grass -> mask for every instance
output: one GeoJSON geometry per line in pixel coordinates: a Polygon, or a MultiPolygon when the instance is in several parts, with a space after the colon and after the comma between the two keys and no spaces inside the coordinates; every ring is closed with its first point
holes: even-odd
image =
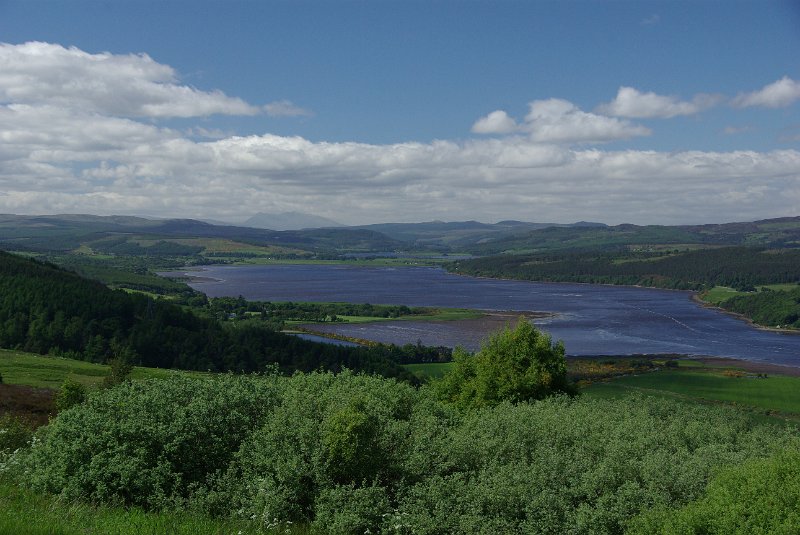
{"type": "Polygon", "coordinates": [[[451,321],[471,319],[476,319],[481,317],[485,314],[479,310],[463,309],[454,309],[446,308],[444,309],[437,309],[433,312],[429,314],[413,314],[394,318],[390,317],[356,316],[337,315],[337,317],[348,323],[368,323],[386,321],[451,321]]]}
{"type": "MultiPolygon", "coordinates": [[[[63,382],[68,377],[87,386],[98,385],[109,372],[109,366],[97,364],[71,359],[39,355],[11,350],[0,350],[0,371],[4,383],[28,386],[38,388],[58,389],[63,382]]],[[[131,375],[131,379],[160,378],[165,378],[175,373],[187,373],[201,375],[202,372],[187,372],[153,368],[135,367],[131,375]]]]}
{"type": "Polygon", "coordinates": [[[664,370],[617,378],[607,382],[595,383],[582,390],[586,395],[599,398],[618,397],[633,392],[643,392],[656,395],[677,397],[696,402],[720,402],[771,413],[779,413],[800,418],[800,378],[776,375],[771,375],[766,378],[759,378],[754,374],[746,374],[730,368],[702,369],[688,368],[684,370],[664,370]]]}
{"type": "Polygon", "coordinates": [[[721,286],[715,286],[700,296],[703,301],[717,305],[735,296],[744,294],[744,292],[740,292],[729,287],[721,286]]]}
{"type": "MultiPolygon", "coordinates": [[[[701,294],[700,297],[703,301],[716,305],[718,305],[727,300],[733,297],[741,295],[750,295],[754,292],[746,292],[738,291],[732,288],[723,286],[716,286],[701,294]]],[[[774,284],[758,286],[757,290],[764,288],[774,291],[790,291],[798,288],[798,283],[784,283],[782,284],[774,284]]]]}
{"type": "Polygon", "coordinates": [[[203,534],[214,535],[281,533],[300,534],[310,532],[306,526],[283,525],[267,530],[254,521],[214,519],[187,512],[150,513],[134,508],[99,506],[74,502],[66,502],[56,497],[33,493],[4,478],[0,482],[0,533],[23,535],[185,535],[203,534]]]}
{"type": "Polygon", "coordinates": [[[424,380],[431,379],[436,379],[442,377],[446,372],[450,370],[453,364],[452,362],[438,362],[434,363],[427,363],[407,364],[402,366],[419,378],[424,380]]]}

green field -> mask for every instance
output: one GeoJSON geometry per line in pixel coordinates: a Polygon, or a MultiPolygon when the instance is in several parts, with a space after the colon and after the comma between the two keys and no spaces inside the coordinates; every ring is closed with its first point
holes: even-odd
{"type": "Polygon", "coordinates": [[[785,415],[800,416],[800,378],[786,376],[770,375],[766,378],[760,378],[755,374],[744,374],[738,376],[730,370],[718,369],[686,369],[673,371],[664,370],[633,376],[622,377],[606,382],[595,383],[583,390],[586,395],[600,398],[619,397],[636,392],[658,395],[667,395],[697,402],[720,402],[785,415]]]}
{"type": "MultiPolygon", "coordinates": [[[[732,288],[724,286],[716,286],[700,295],[701,299],[706,302],[717,305],[733,297],[743,295],[752,295],[754,292],[746,292],[738,291],[732,288]]],[[[775,284],[759,286],[755,287],[759,290],[765,288],[774,291],[788,291],[799,288],[797,283],[787,283],[783,284],[775,284]]]]}
{"type": "Polygon", "coordinates": [[[461,309],[437,309],[434,313],[430,314],[407,315],[396,318],[387,317],[365,316],[355,316],[337,315],[337,317],[348,323],[368,323],[384,321],[450,321],[472,319],[476,319],[481,317],[485,314],[479,310],[461,309]]]}
{"type": "Polygon", "coordinates": [[[442,377],[452,366],[452,362],[437,362],[433,363],[425,363],[409,364],[402,366],[421,379],[433,379],[442,377]]]}
{"type": "MultiPolygon", "coordinates": [[[[10,350],[0,350],[0,373],[5,384],[15,384],[40,388],[58,389],[67,377],[86,386],[100,384],[109,373],[109,366],[91,363],[78,360],[38,355],[10,350]]],[[[131,375],[132,379],[159,378],[165,378],[176,373],[195,375],[201,375],[201,372],[187,372],[153,368],[135,367],[131,375]]]]}

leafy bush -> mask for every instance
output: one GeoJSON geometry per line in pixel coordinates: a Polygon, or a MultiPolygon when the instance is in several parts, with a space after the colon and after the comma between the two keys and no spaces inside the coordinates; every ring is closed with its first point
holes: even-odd
{"type": "Polygon", "coordinates": [[[265,521],[314,521],[320,510],[322,526],[333,525],[349,526],[374,525],[374,515],[389,511],[373,509],[386,504],[403,478],[405,458],[413,432],[413,412],[421,393],[409,385],[377,378],[344,373],[337,376],[326,374],[295,375],[289,380],[282,402],[265,420],[262,425],[242,446],[228,475],[229,491],[243,515],[260,517],[265,521]],[[355,502],[343,508],[341,502],[350,496],[355,502]]]}
{"type": "Polygon", "coordinates": [[[526,320],[521,318],[514,330],[508,327],[491,336],[475,355],[470,355],[458,348],[454,353],[454,366],[441,380],[438,387],[442,397],[463,407],[479,407],[498,403],[505,400],[515,402],[542,399],[555,393],[573,393],[574,389],[568,380],[564,346],[562,342],[553,344],[550,336],[538,330],[526,320]]]}
{"type": "Polygon", "coordinates": [[[676,510],[662,508],[651,512],[635,520],[629,533],[638,534],[702,533],[710,535],[790,534],[800,532],[800,452],[796,450],[787,450],[767,459],[756,460],[724,470],[711,480],[706,493],[702,498],[676,510]]]}
{"type": "Polygon", "coordinates": [[[7,454],[24,447],[29,443],[33,435],[33,427],[30,423],[19,417],[8,414],[0,415],[0,454],[7,454]]]}
{"type": "MultiPolygon", "coordinates": [[[[721,468],[738,466],[795,444],[796,430],[754,425],[747,415],[732,408],[702,406],[645,397],[610,400],[573,399],[561,396],[530,403],[503,403],[465,412],[437,399],[432,389],[346,372],[257,377],[227,376],[192,379],[183,377],[128,383],[92,394],[86,402],[60,413],[22,459],[26,482],[36,489],[92,501],[138,505],[148,508],[192,509],[219,516],[236,516],[273,527],[298,522],[329,533],[400,532],[427,534],[462,533],[621,533],[633,518],[646,510],[671,510],[703,497],[709,478],[721,468]]],[[[794,501],[777,502],[776,507],[785,513],[794,501]]]]}
{"type": "Polygon", "coordinates": [[[159,508],[180,503],[207,485],[209,478],[225,469],[244,438],[259,426],[278,396],[277,378],[221,376],[207,379],[193,379],[177,376],[168,380],[153,380],[124,383],[115,388],[98,391],[81,404],[62,412],[40,435],[41,440],[33,447],[27,460],[30,484],[34,489],[63,494],[67,498],[159,508]]]}
{"type": "Polygon", "coordinates": [[[745,415],[729,409],[697,406],[645,397],[603,401],[560,397],[529,404],[503,404],[471,414],[461,424],[451,428],[442,442],[433,442],[428,451],[436,460],[426,478],[403,489],[396,506],[404,513],[411,532],[423,534],[466,533],[621,533],[628,520],[639,512],[658,506],[685,503],[702,495],[709,475],[720,466],[731,466],[781,447],[791,432],[768,428],[755,428],[745,415]]]}
{"type": "Polygon", "coordinates": [[[62,384],[55,399],[56,405],[59,412],[64,411],[74,406],[82,403],[86,400],[87,394],[86,386],[68,377],[62,384]]]}

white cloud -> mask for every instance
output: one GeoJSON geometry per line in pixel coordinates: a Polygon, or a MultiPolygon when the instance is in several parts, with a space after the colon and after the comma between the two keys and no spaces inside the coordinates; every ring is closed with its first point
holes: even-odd
{"type": "Polygon", "coordinates": [[[616,98],[611,102],[598,106],[597,112],[607,115],[631,118],[669,118],[682,115],[692,115],[711,107],[720,102],[722,97],[704,94],[697,95],[690,101],[680,101],[677,97],[660,95],[653,92],[641,92],[634,88],[622,86],[618,91],[616,98]]]}
{"type": "Polygon", "coordinates": [[[516,131],[518,128],[516,121],[512,118],[503,110],[496,110],[481,118],[472,125],[471,132],[481,134],[506,134],[516,131]]]}
{"type": "Polygon", "coordinates": [[[783,78],[766,86],[759,90],[753,92],[740,94],[732,100],[732,104],[737,107],[748,107],[757,106],[771,108],[775,108],[786,107],[792,104],[800,98],[800,82],[793,80],[785,75],[783,78]]]}
{"type": "Polygon", "coordinates": [[[90,54],[74,47],[66,48],[59,45],[39,42],[30,42],[19,45],[0,43],[0,101],[35,105],[44,104],[88,112],[130,117],[195,117],[215,114],[244,115],[256,115],[261,111],[238,98],[232,98],[219,91],[206,92],[177,83],[177,75],[171,67],[157,63],[145,54],[138,55],[90,54]]]}
{"type": "Polygon", "coordinates": [[[648,128],[626,121],[582,111],[573,104],[565,100],[552,98],[545,100],[537,100],[529,103],[529,112],[525,118],[524,129],[529,132],[532,140],[545,143],[575,143],[606,142],[648,135],[652,132],[648,128]]]}
{"type": "MultiPolygon", "coordinates": [[[[303,138],[272,135],[237,137],[209,129],[210,123],[177,131],[152,123],[153,84],[177,87],[172,69],[142,56],[91,55],[53,45],[35,44],[27,53],[51,54],[84,67],[75,71],[60,68],[58,61],[32,57],[29,70],[17,65],[7,70],[8,50],[0,52],[0,128],[0,213],[66,213],[71,212],[235,219],[264,209],[308,211],[347,223],[449,219],[568,221],[597,220],[606,222],[673,223],[759,218],[800,213],[800,152],[792,150],[765,152],[703,152],[611,151],[579,146],[649,134],[648,129],[625,120],[584,112],[568,101],[556,99],[531,101],[528,116],[516,121],[500,110],[483,118],[485,132],[514,134],[456,142],[446,140],[389,144],[314,142],[303,138]],[[110,62],[107,69],[93,69],[91,62],[110,62]],[[117,101],[108,87],[127,91],[117,101]],[[76,84],[86,88],[87,97],[71,87],[76,84]],[[58,83],[67,88],[62,94],[56,90],[58,83]]],[[[216,92],[168,91],[171,100],[185,102],[185,110],[209,109],[191,103],[208,99],[223,108],[239,101],[216,92]]]]}
{"type": "Polygon", "coordinates": [[[308,117],[313,115],[312,111],[297,106],[288,100],[281,100],[266,104],[263,108],[267,114],[272,117],[308,117]]]}

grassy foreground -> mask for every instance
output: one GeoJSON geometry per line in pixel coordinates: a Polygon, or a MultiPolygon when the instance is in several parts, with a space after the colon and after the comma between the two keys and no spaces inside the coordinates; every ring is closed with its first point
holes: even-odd
{"type": "Polygon", "coordinates": [[[65,501],[53,496],[32,492],[4,479],[0,479],[0,533],[22,535],[192,535],[200,534],[211,535],[282,533],[298,534],[309,533],[306,527],[283,524],[279,526],[261,526],[257,522],[214,519],[187,512],[172,512],[154,513],[135,508],[96,506],[79,502],[65,501]]]}

